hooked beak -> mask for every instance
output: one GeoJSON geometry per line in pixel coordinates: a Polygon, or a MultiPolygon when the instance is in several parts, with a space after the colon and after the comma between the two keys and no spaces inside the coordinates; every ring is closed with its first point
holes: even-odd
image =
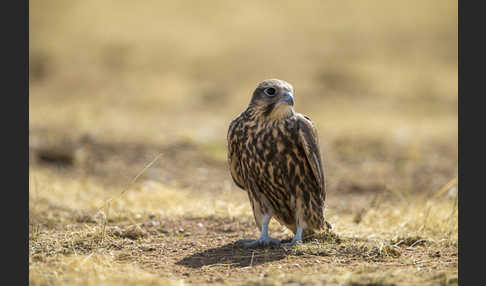
{"type": "Polygon", "coordinates": [[[279,100],[279,102],[283,102],[289,104],[287,105],[293,106],[294,104],[293,94],[291,92],[285,91],[282,96],[279,100]]]}

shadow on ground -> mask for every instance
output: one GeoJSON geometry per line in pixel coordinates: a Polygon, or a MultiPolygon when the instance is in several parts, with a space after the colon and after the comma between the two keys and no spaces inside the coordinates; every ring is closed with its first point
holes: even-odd
{"type": "Polygon", "coordinates": [[[286,257],[287,254],[284,248],[276,247],[243,248],[240,242],[236,242],[227,244],[220,247],[208,249],[204,251],[189,255],[180,260],[175,264],[191,268],[200,268],[205,266],[218,265],[230,265],[236,267],[242,267],[253,266],[263,264],[268,262],[280,260],[286,257]]]}

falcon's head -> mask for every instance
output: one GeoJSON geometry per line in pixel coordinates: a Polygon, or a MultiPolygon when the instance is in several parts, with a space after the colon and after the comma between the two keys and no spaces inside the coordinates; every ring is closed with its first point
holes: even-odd
{"type": "Polygon", "coordinates": [[[258,85],[253,94],[250,104],[251,107],[258,111],[258,113],[269,119],[282,119],[294,113],[293,108],[294,102],[293,95],[294,91],[292,85],[285,81],[277,79],[268,79],[258,84],[258,85]]]}

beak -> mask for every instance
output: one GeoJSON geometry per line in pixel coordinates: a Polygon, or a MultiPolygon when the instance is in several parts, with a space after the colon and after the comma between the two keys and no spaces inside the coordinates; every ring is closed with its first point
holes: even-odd
{"type": "Polygon", "coordinates": [[[279,100],[279,102],[283,102],[289,104],[287,105],[293,106],[294,104],[293,94],[291,92],[285,91],[282,96],[279,100]]]}

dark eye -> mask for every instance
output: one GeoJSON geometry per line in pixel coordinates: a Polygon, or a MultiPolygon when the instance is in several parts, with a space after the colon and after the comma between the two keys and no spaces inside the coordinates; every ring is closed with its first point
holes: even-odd
{"type": "Polygon", "coordinates": [[[276,93],[276,89],[271,87],[270,88],[266,88],[264,91],[266,95],[267,94],[269,96],[274,96],[276,93]]]}

